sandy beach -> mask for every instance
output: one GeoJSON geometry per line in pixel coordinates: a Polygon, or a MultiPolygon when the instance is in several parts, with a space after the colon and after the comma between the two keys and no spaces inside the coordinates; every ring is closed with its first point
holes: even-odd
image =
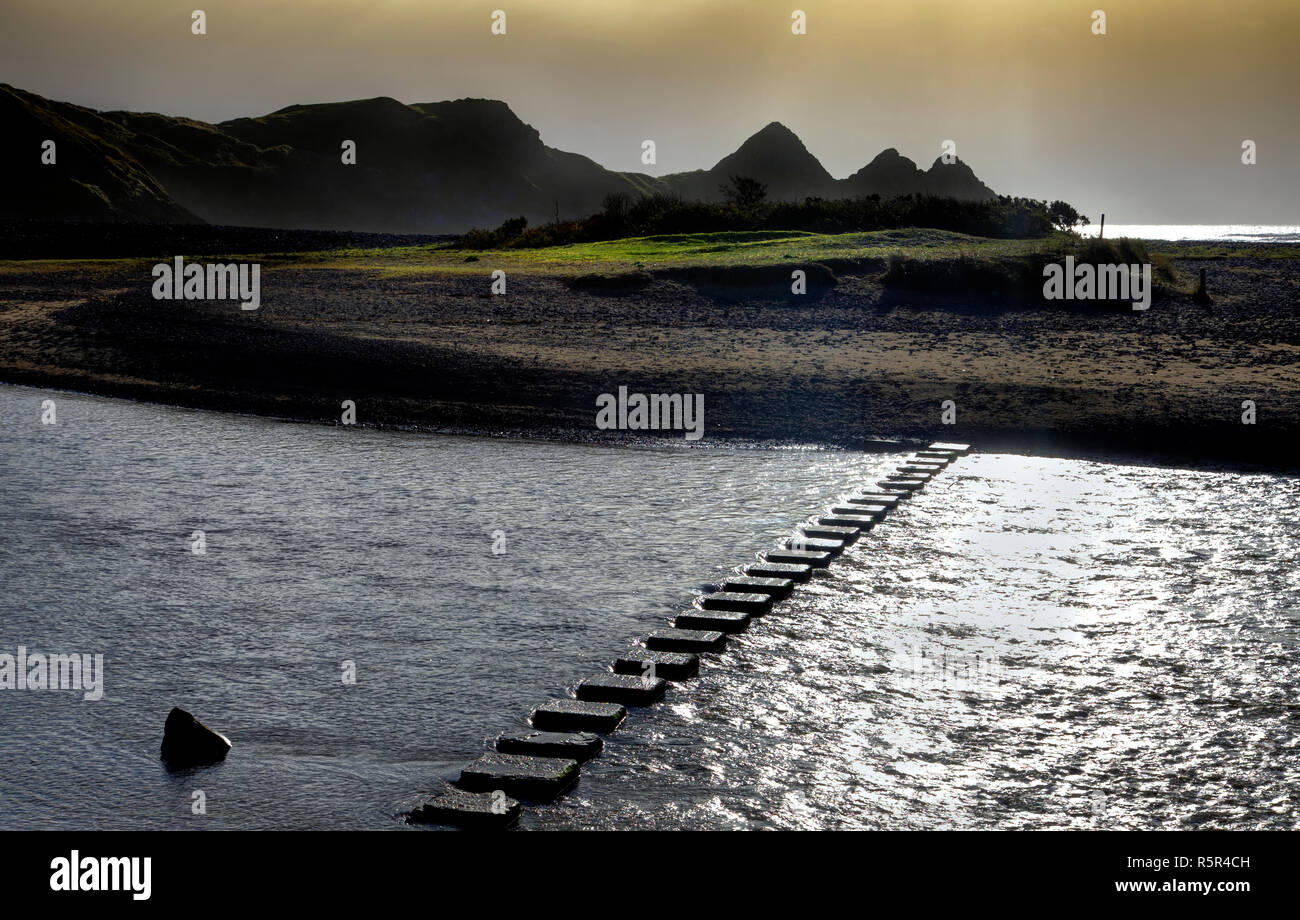
{"type": "Polygon", "coordinates": [[[611,437],[594,426],[596,397],[623,387],[646,393],[702,393],[706,399],[706,437],[862,446],[880,439],[942,438],[1025,452],[1147,455],[1182,463],[1230,461],[1293,469],[1287,446],[1299,428],[1300,274],[1290,246],[1154,243],[1185,282],[1207,268],[1213,304],[1199,306],[1185,289],[1162,292],[1148,312],[1013,302],[991,295],[914,293],[882,284],[886,256],[869,249],[818,262],[834,271],[834,283],[791,297],[786,282],[739,285],[708,283],[707,272],[636,262],[593,285],[588,264],[509,263],[507,294],[490,293],[493,259],[407,249],[249,256],[262,262],[262,307],[244,313],[232,302],[156,301],[149,292],[151,259],[0,262],[0,380],[186,406],[338,423],[342,400],[356,401],[358,424],[588,439],[611,437]],[[1242,425],[1243,400],[1257,404],[1257,424],[1242,425]],[[956,403],[956,425],[940,424],[945,399],[956,403]]]}

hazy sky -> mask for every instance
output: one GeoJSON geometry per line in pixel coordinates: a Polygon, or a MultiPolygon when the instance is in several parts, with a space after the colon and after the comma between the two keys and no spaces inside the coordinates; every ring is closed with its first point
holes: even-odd
{"type": "Polygon", "coordinates": [[[890,145],[927,167],[945,139],[997,192],[1067,199],[1094,219],[1104,210],[1110,223],[1228,222],[1300,224],[1300,0],[581,0],[188,0],[0,0],[0,80],[47,96],[94,107],[155,111],[212,121],[272,111],[285,105],[387,95],[408,103],[474,96],[503,99],[552,146],[583,153],[613,169],[663,173],[710,166],[766,123],[779,120],[794,130],[833,175],[843,178],[890,145]],[[208,35],[191,35],[189,13],[198,7],[208,14],[208,35]],[[1241,164],[1241,143],[1249,138],[1258,144],[1258,164],[1241,164]],[[642,140],[657,141],[657,166],[640,164],[642,140]],[[791,34],[791,12],[807,13],[807,35],[791,34]],[[490,34],[491,14],[506,11],[506,36],[490,34]],[[1092,11],[1106,12],[1107,35],[1092,35],[1092,11]]]}

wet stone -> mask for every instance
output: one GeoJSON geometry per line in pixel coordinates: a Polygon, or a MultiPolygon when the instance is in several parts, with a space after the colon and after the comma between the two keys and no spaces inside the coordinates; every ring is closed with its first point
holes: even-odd
{"type": "Polygon", "coordinates": [[[934,474],[928,471],[918,471],[909,472],[901,470],[888,474],[886,478],[892,481],[910,481],[915,480],[923,482],[928,482],[933,478],[934,474]]]}
{"type": "Polygon", "coordinates": [[[805,564],[763,562],[750,565],[745,568],[745,575],[760,578],[769,578],[788,579],[797,583],[806,583],[811,579],[812,567],[805,564]]]}
{"type": "Polygon", "coordinates": [[[913,492],[922,489],[925,483],[919,480],[885,480],[878,483],[880,487],[887,490],[905,492],[913,492]]]}
{"type": "Polygon", "coordinates": [[[869,489],[846,498],[845,502],[850,504],[871,505],[880,505],[889,508],[896,507],[900,501],[900,497],[897,493],[874,491],[869,489]]]}
{"type": "Polygon", "coordinates": [[[772,597],[765,593],[746,593],[722,591],[703,596],[700,600],[701,608],[712,611],[737,611],[752,615],[762,614],[771,608],[772,597]]]}
{"type": "Polygon", "coordinates": [[[814,568],[824,568],[828,566],[833,558],[832,554],[823,551],[795,550],[778,548],[764,553],[764,559],[769,562],[778,563],[793,563],[809,565],[814,568]]]}
{"type": "Polygon", "coordinates": [[[699,630],[679,628],[663,628],[654,631],[647,636],[645,644],[648,649],[660,651],[701,652],[718,652],[726,645],[726,634],[717,630],[699,630]]]}
{"type": "Polygon", "coordinates": [[[678,681],[696,676],[699,671],[699,659],[697,655],[683,652],[654,651],[647,649],[633,649],[613,662],[613,669],[616,674],[627,674],[650,676],[650,672],[646,665],[653,664],[653,675],[668,680],[678,681]]]}
{"type": "Polygon", "coordinates": [[[583,761],[599,755],[603,748],[603,740],[596,734],[589,732],[551,732],[527,728],[520,728],[504,732],[497,738],[494,746],[498,752],[509,754],[521,754],[540,757],[564,758],[583,761]]]}
{"type": "Polygon", "coordinates": [[[791,578],[783,577],[731,576],[724,580],[720,586],[721,592],[736,593],[767,594],[774,600],[779,600],[789,596],[794,587],[794,582],[791,578]]]}
{"type": "Polygon", "coordinates": [[[623,706],[611,703],[588,702],[574,699],[558,699],[546,702],[534,709],[530,716],[531,724],[536,728],[547,731],[589,731],[607,733],[614,730],[627,714],[623,706]]]}
{"type": "Polygon", "coordinates": [[[864,529],[870,528],[855,524],[828,525],[819,520],[818,523],[800,525],[799,530],[809,538],[816,539],[829,539],[838,541],[844,544],[850,544],[856,541],[864,529]]]}
{"type": "Polygon", "coordinates": [[[865,504],[838,504],[832,506],[830,514],[823,517],[842,517],[846,521],[853,521],[853,525],[865,529],[874,527],[878,521],[885,516],[884,510],[878,513],[870,511],[871,505],[865,504]]]}
{"type": "Polygon", "coordinates": [[[588,678],[579,683],[575,692],[579,700],[593,702],[616,703],[628,706],[648,706],[662,698],[667,687],[666,681],[658,677],[653,678],[635,675],[624,675],[608,673],[601,673],[588,678]]]}
{"type": "Polygon", "coordinates": [[[964,455],[969,453],[972,445],[947,442],[936,442],[929,445],[927,450],[931,452],[942,453],[949,453],[959,455],[964,455]]]}
{"type": "Polygon", "coordinates": [[[579,776],[578,762],[568,758],[552,758],[492,752],[484,754],[462,770],[456,785],[461,789],[472,792],[486,792],[499,789],[512,796],[544,802],[553,800],[576,783],[579,776]]]}
{"type": "Polygon", "coordinates": [[[865,518],[854,515],[827,515],[817,518],[818,524],[829,527],[851,527],[864,533],[875,525],[876,520],[872,518],[865,518]]]}
{"type": "Polygon", "coordinates": [[[161,746],[161,757],[169,770],[178,770],[216,763],[224,759],[231,748],[231,742],[223,735],[210,728],[187,711],[174,707],[169,713],[164,726],[164,736],[161,746]]]}
{"type": "Polygon", "coordinates": [[[516,823],[520,815],[520,803],[502,792],[470,792],[454,788],[448,788],[436,794],[406,815],[406,821],[410,824],[429,824],[455,826],[470,829],[504,829],[516,823]]]}
{"type": "Polygon", "coordinates": [[[809,551],[819,551],[828,553],[834,556],[839,556],[845,550],[845,542],[840,540],[824,539],[796,536],[782,540],[781,547],[785,549],[797,549],[809,551]]]}
{"type": "Polygon", "coordinates": [[[677,615],[673,621],[674,628],[685,630],[715,631],[722,633],[736,633],[744,631],[748,626],[750,614],[738,611],[718,610],[693,610],[677,615]]]}

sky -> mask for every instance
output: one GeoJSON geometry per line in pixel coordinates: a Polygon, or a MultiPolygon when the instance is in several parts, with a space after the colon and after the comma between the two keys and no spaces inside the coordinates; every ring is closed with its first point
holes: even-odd
{"type": "Polygon", "coordinates": [[[503,100],[551,146],[585,154],[611,169],[661,174],[711,166],[771,120],[788,125],[836,178],[847,176],[889,146],[928,168],[946,139],[985,182],[1000,193],[1069,201],[1095,220],[1105,211],[1108,223],[1300,223],[1300,0],[580,0],[294,0],[0,0],[0,82],[93,108],[160,112],[212,121],[263,114],[288,105],[387,96],[412,104],[471,96],[503,100]],[[193,9],[207,13],[207,35],[190,33],[193,9]],[[657,164],[641,163],[642,141],[655,140],[657,164]],[[807,34],[792,33],[792,11],[806,13],[807,34]],[[506,12],[504,36],[490,32],[495,9],[506,12]],[[1257,163],[1242,164],[1242,143],[1255,141],[1257,163]],[[1093,34],[1096,9],[1106,13],[1106,35],[1093,34]]]}

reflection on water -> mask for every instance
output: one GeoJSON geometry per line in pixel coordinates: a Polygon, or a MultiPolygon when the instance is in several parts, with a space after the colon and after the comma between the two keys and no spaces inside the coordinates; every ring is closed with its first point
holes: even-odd
{"type": "MultiPolygon", "coordinates": [[[[602,666],[621,648],[840,493],[893,463],[894,458],[828,451],[600,447],[455,438],[292,425],[57,394],[59,426],[39,425],[41,391],[1,387],[0,647],[104,653],[107,676],[103,702],[52,692],[0,692],[0,827],[391,828],[396,813],[480,751],[487,736],[519,722],[529,707],[602,666]],[[171,705],[184,705],[230,735],[237,746],[224,765],[170,777],[156,761],[163,719],[171,705]],[[208,816],[189,814],[194,788],[207,792],[208,816]],[[189,553],[192,531],[207,532],[207,555],[189,553]],[[357,662],[357,686],[341,683],[341,661],[357,662]],[[492,554],[494,532],[504,532],[506,553],[492,554]]],[[[820,578],[757,623],[656,708],[635,712],[568,798],[525,814],[525,827],[1295,827],[1297,725],[1295,633],[1300,594],[1295,533],[1300,494],[1296,479],[980,455],[961,460],[820,578]]]]}
{"type": "Polygon", "coordinates": [[[570,799],[534,820],[544,826],[1023,828],[1295,828],[1300,728],[1296,642],[1300,603],[1295,523],[1300,517],[1300,487],[1295,479],[979,455],[963,459],[846,557],[835,578],[797,596],[738,640],[694,686],[642,721],[630,743],[614,745],[570,799]]]}
{"type": "MultiPolygon", "coordinates": [[[[1106,227],[1106,238],[1130,237],[1151,240],[1178,241],[1220,241],[1266,243],[1300,243],[1300,226],[1270,225],[1129,225],[1113,224],[1106,227]]],[[[1102,228],[1095,223],[1082,229],[1081,234],[1088,237],[1096,237],[1102,228]]]]}

